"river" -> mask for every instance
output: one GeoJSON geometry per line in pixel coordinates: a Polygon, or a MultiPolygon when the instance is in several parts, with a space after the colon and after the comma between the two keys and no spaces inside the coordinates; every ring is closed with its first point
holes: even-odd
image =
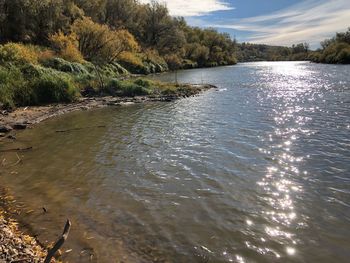
{"type": "MultiPolygon", "coordinates": [[[[63,250],[63,259],[72,262],[318,262],[349,262],[350,251],[350,66],[313,64],[305,62],[259,62],[219,68],[178,71],[178,81],[189,83],[210,83],[218,86],[219,90],[211,90],[198,96],[165,103],[158,102],[72,113],[41,123],[34,128],[18,133],[16,145],[23,147],[33,146],[33,150],[20,154],[20,164],[12,166],[18,159],[15,153],[1,154],[4,166],[0,171],[0,181],[16,198],[15,205],[21,208],[20,220],[46,245],[58,238],[67,217],[73,222],[72,230],[63,250]],[[61,133],[55,131],[77,129],[61,133]]],[[[173,72],[153,77],[170,82],[175,78],[173,72]]]]}

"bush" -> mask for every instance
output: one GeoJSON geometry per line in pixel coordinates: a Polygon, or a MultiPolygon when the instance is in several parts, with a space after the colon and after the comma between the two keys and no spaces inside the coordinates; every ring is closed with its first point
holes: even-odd
{"type": "MultiPolygon", "coordinates": [[[[129,81],[121,81],[116,79],[112,79],[108,84],[106,89],[105,92],[106,92],[110,95],[117,96],[125,96],[129,97],[140,96],[148,95],[152,92],[151,91],[145,87],[142,86],[137,84],[135,80],[135,82],[129,81]]],[[[140,81],[136,81],[139,82],[140,84],[140,81]]]]}
{"type": "Polygon", "coordinates": [[[146,66],[144,64],[141,58],[133,53],[129,52],[122,52],[118,58],[118,63],[119,63],[125,68],[132,73],[137,74],[148,74],[150,73],[150,69],[146,66]]]}
{"type": "Polygon", "coordinates": [[[178,70],[181,66],[181,60],[179,56],[175,54],[171,55],[166,55],[165,57],[165,61],[166,61],[168,66],[170,70],[178,70]]]}
{"type": "Polygon", "coordinates": [[[78,47],[78,43],[77,38],[75,34],[65,35],[62,31],[58,31],[60,32],[54,34],[49,37],[52,47],[56,50],[59,55],[59,56],[68,61],[81,63],[84,61],[83,56],[79,50],[78,47]]]}
{"type": "Polygon", "coordinates": [[[330,44],[329,44],[317,58],[314,58],[314,61],[318,62],[329,63],[341,63],[343,64],[350,63],[350,45],[346,43],[340,42],[335,42],[330,44]]]}
{"type": "Polygon", "coordinates": [[[30,86],[32,87],[34,100],[33,102],[36,104],[50,103],[63,102],[70,102],[74,100],[77,95],[77,91],[74,86],[71,80],[60,76],[48,74],[44,74],[30,82],[30,86]]]}
{"type": "Polygon", "coordinates": [[[53,58],[45,61],[43,64],[45,67],[49,67],[55,69],[59,71],[70,73],[79,74],[86,74],[86,75],[90,74],[87,68],[82,64],[74,62],[70,62],[65,60],[61,58],[53,58]]]}
{"type": "Polygon", "coordinates": [[[186,59],[182,61],[182,66],[180,67],[184,69],[188,69],[197,68],[198,67],[198,63],[188,59],[186,59]]]}
{"type": "Polygon", "coordinates": [[[70,77],[63,73],[50,69],[44,68],[28,64],[20,68],[13,65],[6,68],[0,66],[0,102],[3,108],[13,108],[16,106],[23,106],[59,102],[71,102],[77,97],[78,92],[70,77]]]}
{"type": "Polygon", "coordinates": [[[119,64],[115,62],[114,62],[107,65],[103,66],[101,70],[103,74],[104,75],[108,77],[115,77],[119,75],[127,75],[129,72],[123,67],[119,64]]]}
{"type": "Polygon", "coordinates": [[[55,57],[55,53],[54,51],[49,49],[46,49],[42,51],[39,55],[38,59],[41,64],[42,64],[49,60],[54,58],[55,57]]]}
{"type": "Polygon", "coordinates": [[[141,54],[141,57],[143,61],[149,68],[150,73],[158,73],[163,72],[168,70],[168,66],[166,62],[163,57],[162,58],[156,50],[148,49],[141,54]]]}
{"type": "Polygon", "coordinates": [[[136,84],[140,86],[144,87],[148,89],[151,88],[152,84],[153,83],[149,80],[145,79],[138,78],[140,79],[137,79],[133,82],[136,84]]]}
{"type": "Polygon", "coordinates": [[[350,44],[348,48],[346,48],[342,49],[338,54],[336,58],[336,61],[339,63],[345,64],[349,64],[350,62],[350,44]]]}
{"type": "Polygon", "coordinates": [[[15,43],[9,43],[4,45],[0,45],[0,62],[1,64],[8,63],[13,63],[17,65],[21,65],[25,63],[38,64],[38,51],[34,46],[15,43]]]}
{"type": "Polygon", "coordinates": [[[3,68],[5,67],[0,67],[0,103],[2,107],[3,108],[7,109],[11,109],[15,107],[15,98],[17,93],[23,88],[25,88],[25,82],[21,73],[19,69],[13,66],[9,66],[11,67],[3,68]]]}

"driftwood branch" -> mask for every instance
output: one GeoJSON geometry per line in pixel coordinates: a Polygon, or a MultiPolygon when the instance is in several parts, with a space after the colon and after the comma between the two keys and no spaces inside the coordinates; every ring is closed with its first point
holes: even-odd
{"type": "Polygon", "coordinates": [[[68,237],[71,226],[71,223],[68,219],[67,221],[64,228],[62,235],[57,241],[53,247],[53,248],[49,250],[47,257],[45,259],[44,263],[50,263],[52,258],[53,258],[56,253],[61,247],[64,243],[68,237]]]}

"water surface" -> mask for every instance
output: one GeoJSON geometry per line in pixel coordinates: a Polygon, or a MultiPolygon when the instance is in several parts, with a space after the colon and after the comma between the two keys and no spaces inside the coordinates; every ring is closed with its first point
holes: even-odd
{"type": "MultiPolygon", "coordinates": [[[[21,153],[22,163],[11,166],[18,159],[14,153],[0,155],[6,166],[0,171],[0,182],[11,190],[23,211],[21,217],[43,243],[52,242],[60,233],[66,218],[72,219],[73,228],[65,247],[64,259],[73,262],[215,262],[347,262],[350,255],[350,66],[309,64],[305,62],[242,63],[237,66],[183,71],[178,74],[180,82],[209,83],[219,86],[219,91],[212,90],[199,96],[168,103],[152,103],[74,113],[41,123],[34,129],[19,133],[17,146],[33,146],[33,151],[21,153]],[[54,132],[74,128],[85,128],[63,133],[54,132]],[[42,207],[49,211],[43,214],[42,207]]],[[[170,73],[154,77],[168,81],[174,80],[174,74],[170,73]]],[[[10,144],[1,147],[14,147],[10,144]]]]}

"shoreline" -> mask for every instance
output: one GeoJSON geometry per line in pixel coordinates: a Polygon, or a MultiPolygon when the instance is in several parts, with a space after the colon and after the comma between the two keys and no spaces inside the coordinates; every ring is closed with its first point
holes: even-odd
{"type": "Polygon", "coordinates": [[[12,112],[2,111],[0,113],[0,141],[4,138],[8,138],[11,132],[17,130],[22,130],[49,119],[76,111],[83,111],[111,106],[120,106],[139,103],[154,102],[169,102],[183,98],[195,96],[210,89],[217,89],[216,86],[208,84],[190,84],[192,94],[161,95],[153,95],[129,97],[105,96],[81,97],[76,102],[65,104],[60,103],[42,106],[35,106],[19,107],[12,112]]]}
{"type": "MultiPolygon", "coordinates": [[[[13,133],[15,131],[30,128],[43,121],[72,112],[79,111],[84,111],[112,106],[114,107],[139,103],[156,102],[169,102],[183,98],[196,96],[210,89],[217,89],[215,85],[205,84],[201,85],[195,84],[191,84],[191,94],[163,95],[138,96],[134,97],[114,97],[110,96],[104,97],[84,97],[75,102],[67,104],[55,104],[43,106],[31,106],[18,108],[12,112],[0,112],[0,146],[5,139],[10,140],[17,140],[13,133]]],[[[23,224],[20,220],[16,220],[16,212],[11,205],[11,195],[8,195],[6,189],[0,185],[0,262],[43,262],[47,253],[48,248],[39,243],[33,235],[26,230],[23,224]]]]}

